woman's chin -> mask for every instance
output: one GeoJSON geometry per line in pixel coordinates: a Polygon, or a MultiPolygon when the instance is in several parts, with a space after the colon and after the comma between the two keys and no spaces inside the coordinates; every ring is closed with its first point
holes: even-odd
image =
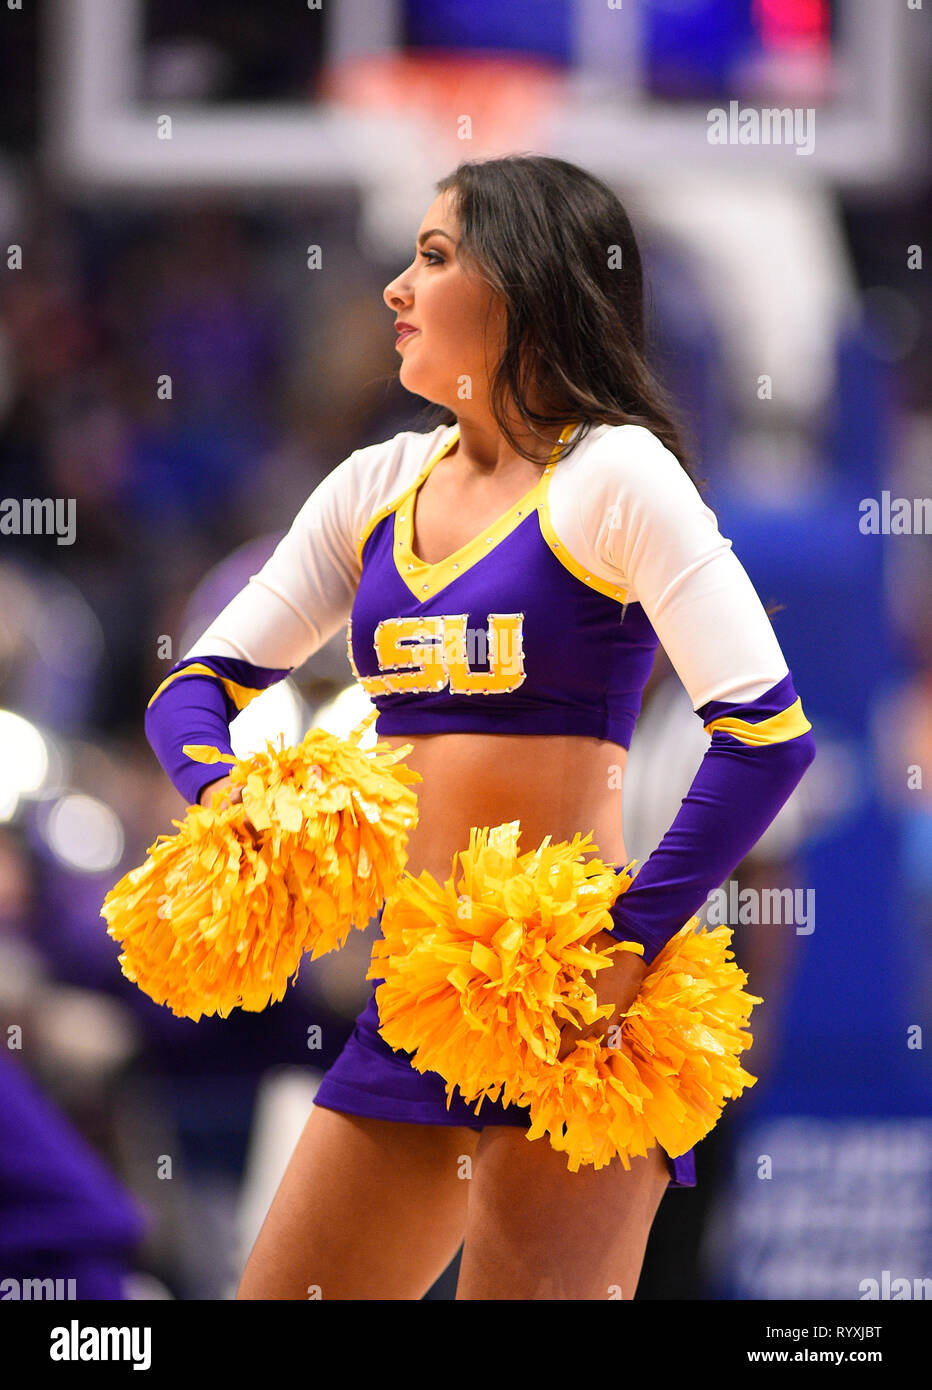
{"type": "Polygon", "coordinates": [[[407,364],[403,362],[400,367],[398,377],[399,382],[407,391],[422,397],[433,404],[450,408],[447,400],[442,398],[447,394],[441,386],[426,379],[425,375],[414,370],[406,370],[407,364]]]}

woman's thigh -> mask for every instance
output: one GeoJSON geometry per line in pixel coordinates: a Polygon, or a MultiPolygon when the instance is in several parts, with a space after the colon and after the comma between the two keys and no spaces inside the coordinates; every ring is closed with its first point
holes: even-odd
{"type": "Polygon", "coordinates": [[[650,1227],[671,1177],[666,1160],[657,1146],[625,1170],[618,1159],[597,1171],[586,1165],[574,1174],[567,1169],[566,1156],[552,1149],[546,1137],[529,1142],[523,1129],[491,1125],[483,1130],[473,1161],[465,1239],[457,1291],[457,1299],[535,1299],[590,1300],[634,1297],[650,1227]]]}
{"type": "Polygon", "coordinates": [[[237,1294],[238,1299],[304,1300],[310,1297],[329,1299],[420,1299],[449,1264],[463,1239],[469,1191],[463,1155],[473,1156],[480,1134],[467,1128],[376,1120],[314,1106],[248,1260],[237,1294]]]}

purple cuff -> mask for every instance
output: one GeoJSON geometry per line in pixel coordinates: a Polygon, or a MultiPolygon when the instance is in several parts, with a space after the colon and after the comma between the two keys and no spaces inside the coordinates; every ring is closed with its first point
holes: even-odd
{"type": "MultiPolygon", "coordinates": [[[[711,892],[720,886],[758,841],[792,793],[815,756],[815,744],[810,730],[772,742],[744,742],[731,733],[717,729],[673,824],[610,911],[614,923],[611,934],[619,940],[635,940],[645,945],[644,962],[649,965],[665,944],[703,905],[711,892]]],[[[755,725],[787,710],[797,700],[790,673],[760,698],[743,706],[712,701],[697,711],[705,723],[730,716],[755,725]]]]}
{"type": "Polygon", "coordinates": [[[229,723],[251,698],[287,675],[292,668],[280,669],[258,667],[244,661],[212,656],[193,655],[173,665],[166,678],[167,682],[151,700],[145,715],[146,736],[162,767],[180,794],[191,804],[196,804],[204,787],[229,775],[229,765],[199,763],[182,752],[184,744],[205,744],[230,754],[229,723]],[[210,667],[214,676],[186,669],[197,665],[210,667]]]}

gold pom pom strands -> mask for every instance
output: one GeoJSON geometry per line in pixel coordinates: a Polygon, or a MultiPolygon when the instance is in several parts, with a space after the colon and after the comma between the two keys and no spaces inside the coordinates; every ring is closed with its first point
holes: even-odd
{"type": "Polygon", "coordinates": [[[197,1019],[206,1013],[226,1017],[234,1006],[256,1012],[281,999],[305,952],[313,959],[343,945],[352,926],[364,929],[405,867],[408,832],[417,822],[417,800],[411,785],[421,778],[401,761],[412,745],[363,751],[357,742],[374,717],[372,713],[345,739],[312,728],[298,746],[275,748],[270,741],[265,750],[240,760],[206,746],[184,745],[184,753],[201,761],[230,763],[231,786],[242,786],[242,801],[219,809],[191,805],[176,835],[159,835],[141,866],[128,872],[107,895],[101,910],[109,935],[122,944],[121,970],[157,1003],[166,1003],[176,1015],[197,1019]],[[246,824],[247,816],[258,833],[255,838],[246,824]]]}
{"type": "Polygon", "coordinates": [[[469,1101],[481,1096],[509,1099],[531,1057],[546,1065],[556,1065],[562,1022],[590,1023],[612,1011],[599,1005],[589,977],[608,966],[616,948],[644,952],[635,942],[601,951],[586,941],[612,924],[608,909],[619,890],[615,871],[595,859],[583,860],[592,835],[555,845],[547,837],[536,851],[518,854],[518,821],[492,828],[471,829],[469,849],[454,856],[452,873],[442,886],[426,871],[416,878],[406,872],[386,901],[381,924],[383,939],[375,943],[369,978],[385,979],[376,992],[382,1035],[392,1048],[413,1052],[415,1069],[440,1071],[469,1101]]]}
{"type": "Polygon", "coordinates": [[[585,1163],[600,1168],[617,1156],[625,1167],[657,1142],[673,1157],[685,1152],[715,1125],[725,1102],[756,1081],[736,1060],[753,1039],[745,1029],[751,1008],[762,1000],[742,990],[747,978],[729,958],[730,929],[696,932],[698,917],[690,919],[655,958],[630,1009],[606,1039],[582,1038],[568,1057],[558,1060],[561,1021],[587,1023],[612,1013],[610,1006],[599,1006],[590,980],[618,948],[643,954],[640,944],[626,941],[601,951],[588,944],[596,933],[613,925],[607,909],[632,881],[631,865],[618,875],[595,858],[581,861],[592,836],[552,845],[548,839],[531,854],[517,855],[517,822],[471,832],[469,850],[454,857],[453,871],[443,887],[425,873],[416,879],[405,873],[387,900],[381,921],[384,940],[376,943],[369,977],[385,980],[377,990],[382,1035],[391,1047],[413,1052],[415,1069],[437,1071],[471,1103],[487,1098],[528,1107],[531,1140],[547,1135],[554,1149],[565,1152],[572,1172],[585,1163]]]}
{"type": "Polygon", "coordinates": [[[697,930],[699,919],[694,917],[662,948],[642,981],[638,996],[617,1027],[611,1046],[596,1039],[583,1039],[557,1069],[530,1071],[517,1093],[517,1102],[528,1106],[531,1122],[529,1140],[547,1133],[552,1147],[567,1154],[572,1172],[585,1162],[599,1169],[617,1155],[624,1166],[658,1142],[671,1157],[683,1154],[713,1129],[726,1102],[757,1082],[737,1059],[754,1041],[747,1027],[750,1012],[762,999],[743,990],[748,978],[735,964],[728,948],[733,934],[727,926],[697,930]]]}

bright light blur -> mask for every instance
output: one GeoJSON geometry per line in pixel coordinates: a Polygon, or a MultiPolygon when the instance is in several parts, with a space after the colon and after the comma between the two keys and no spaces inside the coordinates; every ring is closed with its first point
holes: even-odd
{"type": "Polygon", "coordinates": [[[269,739],[278,747],[283,735],[286,748],[301,741],[306,725],[306,704],[292,681],[285,679],[254,698],[230,723],[230,742],[236,757],[242,758],[264,750],[269,739]]]}
{"type": "Polygon", "coordinates": [[[37,793],[42,787],[49,771],[49,754],[45,739],[38,729],[26,719],[8,710],[0,710],[0,765],[3,769],[3,786],[0,792],[0,820],[11,819],[22,796],[37,793]]]}
{"type": "MultiPolygon", "coordinates": [[[[318,708],[313,725],[343,739],[375,708],[360,685],[354,684],[346,687],[335,697],[318,708]]],[[[359,741],[359,746],[363,748],[373,748],[377,741],[377,734],[371,725],[359,741]]]]}
{"type": "Polygon", "coordinates": [[[57,800],[52,806],[45,821],[44,834],[50,850],[63,865],[82,873],[101,873],[115,868],[123,855],[124,835],[120,820],[112,809],[97,798],[81,793],[68,793],[57,800]]]}
{"type": "Polygon", "coordinates": [[[15,791],[8,787],[4,786],[0,788],[0,823],[11,820],[19,804],[19,798],[15,791]]]}

